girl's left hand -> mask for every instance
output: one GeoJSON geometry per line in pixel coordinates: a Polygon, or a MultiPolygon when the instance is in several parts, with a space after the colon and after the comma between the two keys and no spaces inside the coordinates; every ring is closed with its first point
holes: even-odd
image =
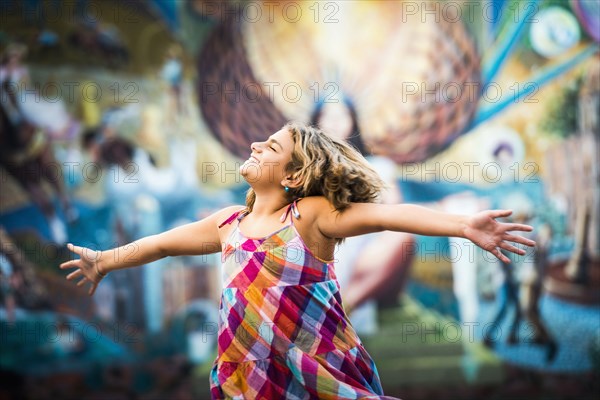
{"type": "Polygon", "coordinates": [[[508,242],[518,243],[532,247],[535,247],[535,242],[522,236],[510,233],[512,231],[522,231],[529,232],[533,230],[533,227],[524,224],[499,222],[495,219],[512,215],[512,210],[488,210],[477,213],[468,218],[464,233],[465,237],[480,247],[489,252],[505,263],[510,263],[510,259],[503,254],[500,249],[506,250],[519,255],[524,255],[527,251],[518,248],[508,242]]]}

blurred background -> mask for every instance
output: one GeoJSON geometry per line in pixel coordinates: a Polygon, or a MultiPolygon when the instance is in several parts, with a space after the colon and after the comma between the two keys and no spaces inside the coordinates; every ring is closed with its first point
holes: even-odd
{"type": "Polygon", "coordinates": [[[600,154],[598,117],[600,109],[600,5],[596,0],[366,1],[178,1],[2,0],[0,4],[0,399],[11,399],[196,399],[209,398],[208,372],[215,357],[220,283],[220,255],[168,258],[143,267],[115,272],[102,281],[94,297],[65,279],[58,265],[72,257],[64,245],[69,242],[101,251],[199,219],[223,207],[243,203],[247,186],[237,172],[253,141],[263,140],[289,120],[315,124],[355,145],[391,186],[380,201],[416,203],[464,215],[488,208],[511,208],[513,220],[533,225],[538,247],[504,265],[466,241],[386,232],[347,240],[336,252],[336,270],[350,318],[377,364],[386,394],[409,399],[569,399],[595,398],[600,392],[600,154]]]}

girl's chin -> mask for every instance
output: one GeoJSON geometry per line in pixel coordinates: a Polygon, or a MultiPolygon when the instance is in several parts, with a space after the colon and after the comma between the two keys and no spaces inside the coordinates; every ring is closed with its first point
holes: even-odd
{"type": "Polygon", "coordinates": [[[260,166],[256,161],[252,160],[246,160],[240,167],[240,174],[245,175],[243,174],[260,173],[260,166]]]}
{"type": "Polygon", "coordinates": [[[257,176],[260,176],[260,169],[258,165],[254,162],[250,162],[246,161],[239,169],[240,175],[245,179],[250,181],[255,180],[257,176]]]}

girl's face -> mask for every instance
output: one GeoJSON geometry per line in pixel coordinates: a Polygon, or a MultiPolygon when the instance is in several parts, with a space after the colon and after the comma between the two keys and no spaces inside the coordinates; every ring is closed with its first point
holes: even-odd
{"type": "Polygon", "coordinates": [[[349,108],[342,102],[337,103],[325,103],[322,108],[318,123],[322,130],[335,137],[343,140],[352,135],[352,129],[353,123],[349,108]]]}
{"type": "Polygon", "coordinates": [[[286,167],[291,160],[294,143],[291,133],[285,127],[273,134],[266,141],[252,143],[251,148],[251,155],[243,164],[240,168],[240,173],[249,184],[254,187],[259,185],[264,187],[273,186],[275,185],[281,187],[285,185],[285,178],[289,175],[286,171],[286,167]]]}

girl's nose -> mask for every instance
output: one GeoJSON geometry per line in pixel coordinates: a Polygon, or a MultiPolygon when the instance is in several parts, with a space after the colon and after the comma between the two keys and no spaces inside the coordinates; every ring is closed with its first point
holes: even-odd
{"type": "Polygon", "coordinates": [[[260,147],[258,142],[253,142],[251,145],[251,150],[254,151],[260,151],[260,147]]]}

